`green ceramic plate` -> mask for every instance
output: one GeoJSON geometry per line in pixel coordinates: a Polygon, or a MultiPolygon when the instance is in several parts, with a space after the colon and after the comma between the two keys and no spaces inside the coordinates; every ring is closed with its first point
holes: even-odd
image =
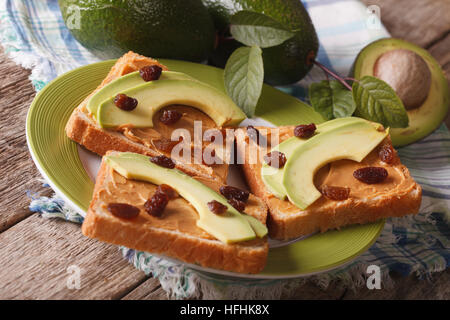
{"type": "MultiPolygon", "coordinates": [[[[67,138],[64,132],[65,125],[72,111],[105,77],[114,62],[110,60],[82,67],[60,76],[45,87],[35,98],[30,108],[27,119],[27,140],[32,157],[40,171],[57,193],[82,214],[86,212],[91,198],[94,185],[80,159],[79,149],[75,143],[67,138]]],[[[298,277],[325,271],[342,265],[350,261],[368,249],[375,241],[384,225],[384,221],[360,226],[354,226],[311,236],[301,241],[270,249],[267,265],[261,274],[247,276],[254,278],[275,278],[298,277]]],[[[302,102],[270,86],[264,86],[257,110],[258,116],[276,125],[322,122],[322,118],[302,102]]],[[[172,60],[160,60],[172,70],[184,72],[198,79],[224,90],[222,79],[222,70],[204,65],[172,60]]],[[[226,275],[234,275],[232,273],[196,267],[205,271],[226,275]]],[[[244,275],[234,274],[240,277],[244,275]]]]}

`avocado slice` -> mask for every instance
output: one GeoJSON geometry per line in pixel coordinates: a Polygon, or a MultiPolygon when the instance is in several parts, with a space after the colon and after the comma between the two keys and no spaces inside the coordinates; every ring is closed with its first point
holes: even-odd
{"type": "MultiPolygon", "coordinates": [[[[278,169],[270,166],[264,162],[261,168],[261,176],[264,183],[269,191],[278,198],[283,200],[287,194],[283,182],[284,167],[278,169]]],[[[350,123],[367,122],[367,120],[355,117],[347,117],[345,118],[340,118],[328,121],[318,125],[316,131],[316,135],[320,134],[350,123]]],[[[278,151],[284,154],[288,160],[294,151],[300,146],[308,141],[308,139],[302,139],[294,136],[287,139],[275,147],[270,151],[278,151]]]]}
{"type": "Polygon", "coordinates": [[[199,62],[206,60],[209,54],[213,50],[215,38],[214,22],[200,0],[153,0],[149,1],[135,0],[58,0],[64,22],[72,34],[83,46],[102,59],[117,58],[130,50],[146,56],[185,60],[199,62]]]}
{"type": "MultiPolygon", "coordinates": [[[[377,64],[387,54],[400,49],[409,51],[414,53],[423,60],[428,68],[425,72],[416,72],[418,77],[425,77],[429,70],[431,74],[431,84],[423,102],[419,102],[419,106],[415,106],[407,111],[409,119],[409,126],[405,128],[394,128],[390,130],[390,135],[394,146],[403,146],[414,142],[425,137],[435,130],[442,122],[448,112],[450,97],[447,79],[444,74],[438,63],[426,50],[406,41],[398,39],[389,38],[376,41],[363,48],[357,57],[352,68],[351,76],[357,79],[367,75],[375,75],[378,69],[377,64]]],[[[416,63],[413,59],[413,64],[409,64],[411,70],[415,64],[420,67],[420,62],[416,63]]],[[[425,83],[423,79],[419,78],[418,83],[425,83]]],[[[400,63],[396,62],[397,68],[400,63]]]]}
{"type": "Polygon", "coordinates": [[[98,110],[97,115],[98,122],[102,128],[108,128],[115,127],[126,124],[131,124],[137,128],[153,127],[153,115],[160,109],[166,106],[174,104],[180,104],[194,107],[202,111],[212,118],[215,123],[220,127],[224,125],[237,125],[246,117],[242,110],[224,93],[213,87],[202,82],[190,80],[158,80],[145,83],[116,93],[123,93],[138,100],[138,106],[133,111],[125,111],[115,106],[113,97],[109,98],[102,102],[98,110]]]}
{"type": "Polygon", "coordinates": [[[139,154],[126,152],[122,153],[116,153],[105,156],[106,161],[113,169],[126,178],[146,181],[157,185],[164,184],[168,184],[177,191],[179,195],[185,199],[195,208],[199,215],[196,225],[221,241],[227,243],[231,243],[250,240],[257,236],[262,237],[267,234],[267,228],[259,220],[240,213],[229,204],[225,198],[205,185],[186,174],[176,169],[170,169],[159,166],[149,161],[149,157],[139,154]],[[217,215],[211,212],[206,204],[214,199],[228,207],[227,214],[221,215],[217,215]]]}
{"type": "Polygon", "coordinates": [[[358,121],[358,122],[346,124],[322,133],[312,137],[300,146],[296,148],[286,162],[283,177],[283,183],[289,200],[298,207],[303,210],[319,198],[321,197],[321,193],[317,190],[314,184],[314,175],[323,166],[330,162],[342,159],[347,159],[359,162],[363,160],[388,134],[387,130],[381,130],[381,125],[365,121],[358,121]]]}
{"type": "MultiPolygon", "coordinates": [[[[217,33],[224,36],[226,39],[230,35],[228,30],[230,22],[230,17],[237,12],[242,10],[246,10],[264,14],[272,18],[280,23],[288,29],[296,33],[294,37],[277,46],[262,49],[263,54],[264,72],[264,81],[269,84],[274,85],[285,85],[297,82],[303,78],[312,68],[314,59],[316,58],[319,46],[318,38],[314,27],[306,9],[300,1],[294,0],[276,0],[266,1],[244,0],[202,0],[213,18],[217,33]]],[[[209,64],[223,68],[228,58],[234,50],[242,44],[234,40],[227,39],[221,43],[219,38],[218,46],[209,58],[209,64]]]]}
{"type": "MultiPolygon", "coordinates": [[[[97,110],[101,103],[108,98],[113,97],[118,93],[122,92],[122,91],[145,83],[138,71],[124,75],[116,79],[115,79],[103,87],[92,96],[87,103],[86,108],[95,119],[97,116],[97,110]]],[[[166,71],[162,71],[161,75],[159,80],[178,80],[187,79],[194,80],[193,78],[186,74],[180,72],[166,71]]]]}

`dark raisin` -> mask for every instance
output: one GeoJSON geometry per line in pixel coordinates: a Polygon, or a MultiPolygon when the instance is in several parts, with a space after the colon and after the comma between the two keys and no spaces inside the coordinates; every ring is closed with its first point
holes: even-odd
{"type": "Polygon", "coordinates": [[[249,192],[232,186],[230,186],[224,185],[226,186],[221,186],[219,190],[222,195],[227,199],[229,200],[234,198],[235,199],[240,201],[245,202],[248,200],[249,196],[249,192]]]}
{"type": "Polygon", "coordinates": [[[119,108],[125,111],[130,111],[136,108],[138,101],[135,99],[131,97],[129,97],[125,94],[122,94],[120,93],[116,95],[114,99],[114,104],[119,108]]]}
{"type": "Polygon", "coordinates": [[[167,125],[171,125],[175,123],[182,117],[182,113],[179,112],[175,110],[164,110],[162,114],[159,119],[163,124],[167,125]]]}
{"type": "Polygon", "coordinates": [[[152,197],[145,202],[144,207],[147,213],[155,217],[160,217],[162,214],[169,201],[169,197],[166,193],[156,192],[155,192],[152,197]]]}
{"type": "Polygon", "coordinates": [[[162,72],[162,68],[160,66],[156,65],[152,65],[150,66],[146,66],[140,69],[139,71],[140,75],[144,81],[149,82],[147,81],[151,81],[158,80],[160,77],[162,72]]]}
{"type": "Polygon", "coordinates": [[[320,190],[323,195],[328,198],[332,200],[340,201],[348,199],[350,193],[350,189],[347,187],[341,187],[333,186],[323,185],[320,190]]]}
{"type": "Polygon", "coordinates": [[[231,198],[230,200],[229,198],[227,202],[237,210],[237,211],[242,212],[246,209],[245,208],[246,204],[244,202],[234,198],[231,198]]]}
{"type": "Polygon", "coordinates": [[[387,170],[385,168],[381,167],[363,167],[365,168],[361,168],[354,171],[353,176],[360,181],[365,183],[368,184],[374,184],[379,183],[383,181],[387,178],[388,174],[387,170]]]}
{"type": "Polygon", "coordinates": [[[157,193],[162,193],[166,194],[169,198],[169,199],[173,199],[179,196],[178,195],[178,194],[175,189],[174,189],[170,186],[166,184],[160,184],[156,190],[157,193]]]}
{"type": "Polygon", "coordinates": [[[307,139],[305,138],[309,138],[314,135],[316,129],[316,125],[313,123],[305,125],[299,125],[294,128],[294,135],[297,137],[307,139]]]}
{"type": "Polygon", "coordinates": [[[269,165],[275,168],[282,168],[285,164],[287,160],[285,154],[278,151],[273,151],[271,152],[270,152],[264,156],[264,161],[269,165]]]}
{"type": "Polygon", "coordinates": [[[107,206],[107,210],[112,214],[117,217],[124,219],[132,219],[138,216],[140,211],[139,208],[135,207],[135,206],[124,203],[109,203],[107,206]]]}
{"type": "Polygon", "coordinates": [[[247,127],[247,134],[249,138],[257,144],[259,145],[260,144],[260,140],[261,136],[258,130],[251,125],[250,125],[248,126],[247,127]]]}
{"type": "Polygon", "coordinates": [[[391,145],[389,144],[384,144],[380,149],[378,155],[379,153],[379,158],[384,162],[388,164],[392,164],[394,162],[395,158],[395,151],[391,145]]]}
{"type": "Polygon", "coordinates": [[[164,138],[161,139],[156,140],[152,140],[152,144],[159,150],[165,153],[171,153],[173,148],[179,143],[182,141],[174,141],[164,138]]]}
{"type": "Polygon", "coordinates": [[[215,200],[213,200],[207,203],[207,204],[210,211],[214,213],[219,215],[224,214],[227,210],[227,206],[215,200]]]}
{"type": "Polygon", "coordinates": [[[169,158],[163,155],[158,155],[160,156],[155,156],[150,158],[150,161],[162,167],[171,169],[175,168],[175,163],[169,158]]]}

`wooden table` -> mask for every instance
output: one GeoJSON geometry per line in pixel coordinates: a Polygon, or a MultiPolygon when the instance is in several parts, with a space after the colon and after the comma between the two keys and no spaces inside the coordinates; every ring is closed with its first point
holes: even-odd
{"type": "MultiPolygon", "coordinates": [[[[53,191],[42,186],[40,176],[28,152],[25,135],[25,121],[27,110],[35,94],[28,77],[30,72],[14,64],[4,53],[0,51],[0,96],[2,103],[0,110],[0,253],[0,299],[168,299],[158,281],[137,270],[123,259],[116,246],[104,244],[84,237],[81,233],[79,225],[53,219],[44,219],[28,210],[30,200],[27,191],[38,192],[49,197],[53,191]],[[74,264],[81,268],[81,289],[71,291],[66,285],[68,275],[67,268],[74,264]]],[[[367,4],[375,4],[381,7],[381,18],[392,36],[409,40],[427,49],[440,63],[450,79],[450,1],[424,0],[363,0],[367,4]]],[[[450,270],[432,275],[432,280],[418,280],[414,275],[404,278],[393,274],[394,284],[392,289],[372,290],[363,287],[355,292],[332,285],[326,291],[309,282],[298,289],[296,293],[286,298],[305,299],[450,299],[450,270]]],[[[445,122],[450,125],[450,118],[445,122]]]]}

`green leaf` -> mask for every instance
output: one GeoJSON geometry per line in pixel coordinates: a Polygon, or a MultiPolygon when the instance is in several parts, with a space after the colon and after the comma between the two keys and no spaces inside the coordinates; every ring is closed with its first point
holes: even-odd
{"type": "Polygon", "coordinates": [[[408,126],[409,122],[408,116],[402,102],[391,87],[385,82],[372,76],[365,76],[358,81],[354,81],[352,88],[354,100],[356,104],[356,115],[363,118],[380,123],[387,127],[398,128],[404,128],[408,126]]]}
{"type": "Polygon", "coordinates": [[[352,93],[346,87],[336,80],[328,81],[329,80],[324,80],[318,83],[312,83],[309,88],[309,97],[312,107],[326,119],[330,120],[334,118],[347,117],[351,116],[354,113],[356,106],[353,100],[352,93]]]}
{"type": "Polygon", "coordinates": [[[240,11],[233,15],[230,20],[231,25],[230,30],[232,36],[238,41],[248,46],[258,46],[261,48],[276,46],[293,37],[295,33],[285,28],[282,24],[268,16],[256,12],[243,10],[245,11],[240,11]]]}
{"type": "Polygon", "coordinates": [[[261,93],[263,83],[264,73],[262,54],[262,50],[258,47],[254,46],[252,47],[242,47],[235,50],[226,63],[224,74],[224,81],[226,92],[239,107],[250,117],[254,116],[255,109],[261,93]]]}

